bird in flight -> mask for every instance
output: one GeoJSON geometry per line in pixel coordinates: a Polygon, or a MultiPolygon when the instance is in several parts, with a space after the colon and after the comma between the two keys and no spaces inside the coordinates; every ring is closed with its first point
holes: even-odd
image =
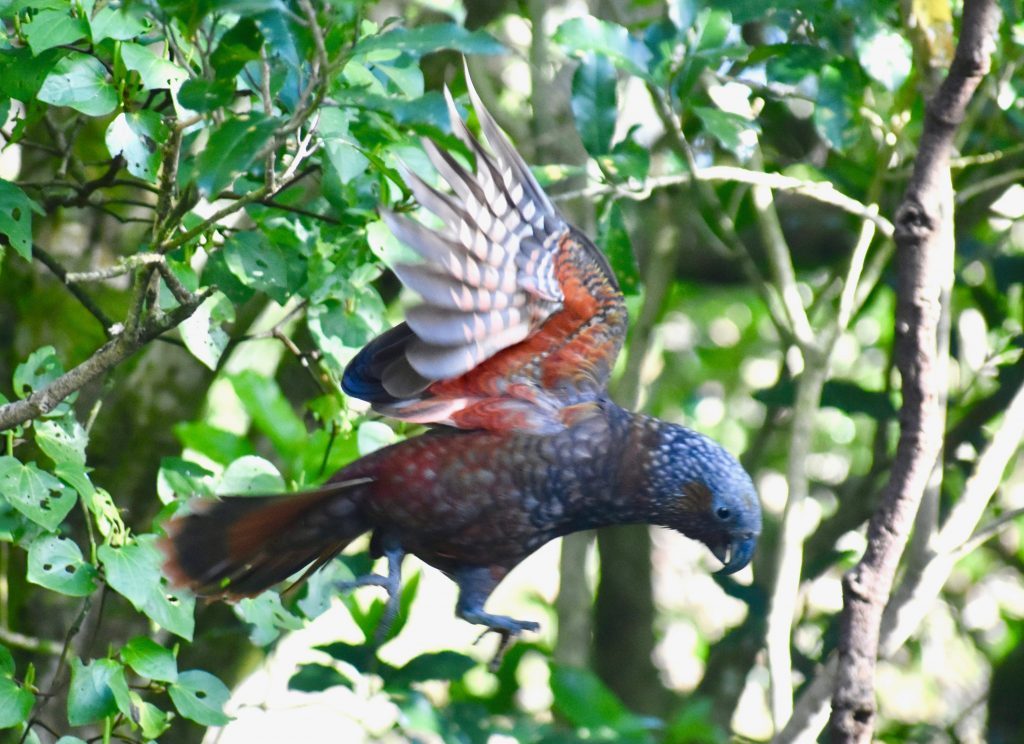
{"type": "Polygon", "coordinates": [[[384,210],[381,215],[395,235],[423,260],[393,266],[401,282],[420,297],[401,323],[368,343],[344,370],[343,389],[389,417],[433,426],[426,433],[368,454],[340,470],[321,488],[298,494],[229,497],[202,502],[165,524],[165,571],[173,581],[203,595],[233,598],[254,595],[306,569],[304,576],[329,562],[357,537],[370,531],[370,554],[387,559],[387,575],[370,574],[348,584],[384,586],[389,596],[384,624],[397,613],[403,556],[413,554],[458,584],[457,616],[501,634],[502,642],[539,624],[485,611],[491,590],[524,558],[555,537],[603,526],[632,523],[661,525],[703,542],[731,574],[749,564],[761,529],[761,508],[753,483],[739,462],[711,438],[678,425],[624,409],[608,398],[608,379],[627,332],[627,311],[615,276],[603,253],[559,213],[481,101],[466,73],[469,95],[488,148],[472,135],[445,89],[453,130],[475,159],[473,171],[429,139],[422,145],[447,189],[440,190],[409,171],[404,178],[420,204],[441,220],[439,228],[384,210]]]}

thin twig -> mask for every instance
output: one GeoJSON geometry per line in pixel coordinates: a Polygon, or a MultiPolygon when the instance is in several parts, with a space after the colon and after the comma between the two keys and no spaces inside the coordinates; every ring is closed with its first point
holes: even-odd
{"type": "Polygon", "coordinates": [[[79,302],[101,325],[105,334],[109,335],[113,322],[92,299],[76,282],[61,264],[48,252],[37,245],[33,244],[32,248],[33,256],[47,267],[68,289],[79,302]]]}

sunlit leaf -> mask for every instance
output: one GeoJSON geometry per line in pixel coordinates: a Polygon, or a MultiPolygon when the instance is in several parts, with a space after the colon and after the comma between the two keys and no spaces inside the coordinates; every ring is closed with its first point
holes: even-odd
{"type": "Polygon", "coordinates": [[[116,108],[118,100],[113,84],[108,80],[107,70],[101,62],[94,57],[78,52],[71,52],[56,64],[44,81],[37,94],[39,100],[53,105],[69,107],[91,116],[102,116],[110,113],[116,108]]]}
{"type": "Polygon", "coordinates": [[[43,535],[36,539],[29,548],[27,578],[31,582],[68,596],[84,596],[93,592],[96,588],[95,578],[97,573],[95,568],[84,560],[80,549],[76,543],[68,538],[49,535],[43,535]]]}
{"type": "Polygon", "coordinates": [[[168,687],[168,692],[178,712],[185,717],[207,726],[219,726],[225,724],[232,719],[223,713],[223,706],[227,702],[230,692],[220,680],[207,672],[199,670],[188,670],[180,673],[177,681],[168,687]]]}

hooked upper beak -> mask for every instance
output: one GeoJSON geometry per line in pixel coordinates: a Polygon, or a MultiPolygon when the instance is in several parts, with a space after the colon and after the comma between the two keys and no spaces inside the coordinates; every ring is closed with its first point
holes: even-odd
{"type": "Polygon", "coordinates": [[[727,575],[735,573],[742,569],[750,562],[757,544],[757,536],[752,533],[747,533],[734,539],[730,542],[724,541],[709,546],[712,552],[724,565],[717,573],[727,575]]]}

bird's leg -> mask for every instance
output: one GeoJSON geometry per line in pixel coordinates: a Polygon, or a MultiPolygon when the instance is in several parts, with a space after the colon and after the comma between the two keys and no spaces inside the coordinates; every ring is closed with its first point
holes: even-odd
{"type": "Polygon", "coordinates": [[[362,586],[379,586],[384,588],[388,594],[388,598],[386,606],[375,634],[375,641],[379,645],[383,642],[391,625],[396,617],[400,608],[401,565],[405,552],[396,540],[390,537],[382,540],[383,555],[387,558],[388,571],[386,576],[370,573],[352,580],[337,582],[334,587],[340,591],[349,591],[362,586]]]}
{"type": "Polygon", "coordinates": [[[484,604],[495,587],[507,573],[503,568],[485,566],[460,568],[452,575],[461,590],[456,608],[456,615],[470,623],[487,626],[487,630],[480,637],[492,631],[498,634],[501,638],[497,653],[490,663],[489,668],[493,671],[498,667],[504,654],[514,637],[525,631],[538,631],[540,627],[538,622],[515,619],[507,616],[491,614],[484,611],[484,604]]]}

